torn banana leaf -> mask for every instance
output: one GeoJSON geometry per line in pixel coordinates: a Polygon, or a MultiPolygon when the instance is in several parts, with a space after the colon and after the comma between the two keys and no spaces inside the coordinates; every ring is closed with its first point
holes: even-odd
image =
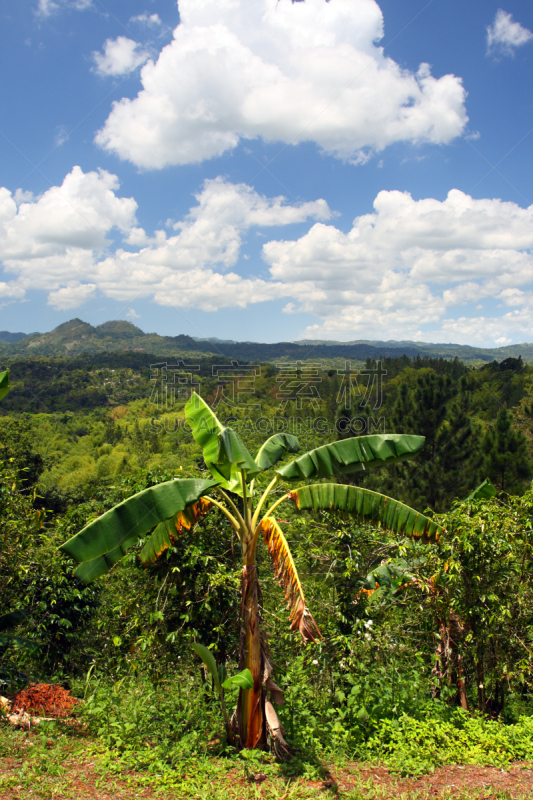
{"type": "Polygon", "coordinates": [[[326,483],[301,487],[288,494],[299,510],[326,511],[335,511],[348,514],[364,521],[375,523],[392,532],[404,535],[438,540],[444,532],[443,528],[431,519],[402,503],[385,495],[364,488],[337,484],[326,483]]]}

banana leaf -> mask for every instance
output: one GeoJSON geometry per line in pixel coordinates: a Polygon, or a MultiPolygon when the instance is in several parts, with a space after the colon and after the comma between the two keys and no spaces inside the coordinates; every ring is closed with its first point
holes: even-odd
{"type": "Polygon", "coordinates": [[[235,472],[235,466],[240,472],[241,468],[245,471],[247,479],[253,478],[261,471],[242,441],[234,430],[226,427],[222,429],[218,437],[219,445],[217,454],[217,458],[213,465],[220,474],[227,480],[231,480],[232,476],[235,472]]]}
{"type": "Polygon", "coordinates": [[[24,620],[27,616],[27,612],[20,610],[16,610],[0,616],[0,631],[5,630],[9,628],[14,626],[24,620]]]}
{"type": "Polygon", "coordinates": [[[255,461],[262,471],[272,468],[286,453],[296,453],[300,451],[300,445],[296,436],[282,432],[275,434],[265,441],[255,457],[255,461]]]}
{"type": "Polygon", "coordinates": [[[194,643],[190,646],[201,659],[204,664],[211,674],[218,692],[220,692],[221,686],[218,671],[216,665],[215,659],[211,651],[203,645],[199,643],[194,643]]]}
{"type": "Polygon", "coordinates": [[[0,646],[5,647],[9,645],[15,645],[29,652],[33,652],[43,645],[39,643],[25,638],[7,634],[0,634],[0,646]]]}
{"type": "Polygon", "coordinates": [[[355,437],[327,444],[306,453],[275,471],[286,480],[297,480],[330,477],[349,473],[396,462],[411,458],[421,450],[424,444],[424,437],[404,434],[377,434],[365,436],[355,437]]]}
{"type": "Polygon", "coordinates": [[[246,668],[236,675],[231,677],[227,677],[221,683],[221,675],[225,673],[225,667],[217,669],[215,659],[210,649],[199,643],[192,643],[192,648],[201,659],[213,678],[217,690],[220,694],[221,689],[226,689],[237,688],[249,690],[253,688],[253,680],[250,670],[246,668]]]}
{"type": "Polygon", "coordinates": [[[229,689],[236,688],[250,690],[254,687],[252,675],[249,669],[246,668],[237,674],[226,679],[222,684],[222,689],[229,689]]]}
{"type": "Polygon", "coordinates": [[[0,400],[7,394],[10,388],[9,383],[9,370],[0,373],[0,400]]]}
{"type": "Polygon", "coordinates": [[[493,498],[497,493],[495,488],[489,478],[487,478],[466,498],[465,502],[476,500],[484,500],[493,498]]]}
{"type": "Polygon", "coordinates": [[[205,516],[211,508],[213,504],[204,498],[200,498],[197,503],[192,504],[172,518],[161,522],[155,529],[142,549],[140,555],[140,559],[145,566],[154,563],[159,556],[166,550],[171,547],[176,538],[185,530],[191,530],[201,517],[205,516]]]}
{"type": "Polygon", "coordinates": [[[105,574],[125,555],[126,551],[138,541],[138,536],[135,535],[110,552],[91,560],[80,563],[74,572],[74,576],[84,584],[88,584],[105,574]]]}
{"type": "Polygon", "coordinates": [[[398,501],[381,494],[359,487],[328,483],[305,486],[290,492],[289,497],[293,500],[300,511],[307,510],[318,511],[322,510],[343,512],[362,520],[375,523],[392,532],[417,537],[424,537],[437,540],[445,532],[442,527],[417,511],[398,501]]]}
{"type": "Polygon", "coordinates": [[[164,520],[173,516],[195,502],[210,489],[216,485],[215,481],[190,479],[175,479],[147,489],[134,495],[116,506],[91,523],[61,546],[60,549],[78,562],[89,562],[104,556],[114,563],[122,556],[125,548],[164,520]]]}
{"type": "Polygon", "coordinates": [[[235,432],[230,428],[224,427],[213,412],[200,396],[193,392],[185,407],[186,418],[191,427],[194,439],[201,447],[206,465],[221,487],[229,490],[238,494],[242,494],[240,469],[244,470],[247,480],[254,478],[261,471],[243,443],[235,432]]]}

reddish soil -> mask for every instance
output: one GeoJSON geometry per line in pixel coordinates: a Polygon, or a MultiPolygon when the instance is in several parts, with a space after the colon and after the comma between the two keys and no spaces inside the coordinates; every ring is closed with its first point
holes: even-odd
{"type": "MultiPolygon", "coordinates": [[[[531,800],[533,796],[533,769],[531,765],[515,764],[507,770],[474,766],[440,768],[432,774],[415,779],[401,779],[388,773],[387,769],[353,763],[322,781],[294,779],[289,783],[259,774],[247,781],[240,770],[228,773],[218,784],[213,783],[212,788],[222,789],[226,785],[228,800],[248,800],[288,795],[295,800],[300,796],[305,797],[342,798],[357,787],[368,800],[454,800],[531,800]]],[[[62,763],[69,770],[66,785],[43,791],[44,787],[38,783],[33,787],[17,785],[4,793],[0,790],[0,800],[14,800],[20,798],[35,800],[53,796],[55,800],[132,800],[139,798],[154,800],[162,796],[159,792],[136,783],[134,772],[128,772],[123,780],[114,777],[104,778],[95,769],[95,761],[67,760],[62,763]]],[[[0,759],[0,782],[20,769],[21,761],[14,759],[0,759]]],[[[165,800],[184,800],[184,793],[166,788],[163,793],[165,800]]]]}
{"type": "Polygon", "coordinates": [[[20,691],[13,699],[13,704],[12,709],[14,713],[25,712],[44,716],[65,717],[70,715],[74,707],[78,702],[76,699],[70,696],[70,690],[65,690],[62,686],[43,684],[30,684],[28,687],[20,691]]]}
{"type": "Polygon", "coordinates": [[[390,798],[409,797],[415,798],[452,797],[456,796],[488,799],[501,792],[509,800],[513,798],[533,798],[533,764],[518,763],[511,765],[507,769],[479,766],[447,766],[436,769],[433,773],[417,778],[400,778],[390,774],[385,767],[370,768],[366,765],[353,765],[349,770],[341,770],[337,776],[330,776],[338,788],[340,796],[346,791],[352,788],[370,785],[376,789],[381,786],[383,790],[390,789],[390,798]]]}

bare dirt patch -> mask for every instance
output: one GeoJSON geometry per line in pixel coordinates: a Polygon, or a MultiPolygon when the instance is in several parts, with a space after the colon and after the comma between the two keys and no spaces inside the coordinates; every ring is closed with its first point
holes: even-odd
{"type": "Polygon", "coordinates": [[[335,777],[340,795],[355,788],[371,787],[375,789],[381,788],[384,797],[394,798],[398,800],[405,798],[428,798],[439,797],[484,798],[503,797],[513,800],[517,798],[533,799],[533,765],[517,762],[506,769],[481,766],[448,766],[437,768],[433,773],[416,778],[403,778],[393,775],[384,767],[372,767],[356,764],[347,769],[339,770],[335,777]]]}

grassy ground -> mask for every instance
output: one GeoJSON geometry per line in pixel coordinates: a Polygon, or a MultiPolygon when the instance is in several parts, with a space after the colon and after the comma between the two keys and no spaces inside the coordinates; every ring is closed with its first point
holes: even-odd
{"type": "Polygon", "coordinates": [[[41,800],[71,798],[75,800],[127,800],[164,797],[168,800],[245,800],[251,799],[279,800],[338,797],[348,800],[428,800],[435,797],[480,800],[531,800],[533,796],[533,765],[518,762],[505,769],[480,766],[445,766],[419,778],[398,778],[382,766],[337,759],[310,764],[296,757],[290,762],[276,763],[268,753],[257,757],[217,757],[210,754],[170,766],[163,763],[150,763],[149,750],[138,756],[132,753],[120,755],[105,749],[96,741],[77,729],[55,724],[44,728],[35,728],[28,732],[16,731],[5,725],[0,726],[0,800],[41,800]]]}

